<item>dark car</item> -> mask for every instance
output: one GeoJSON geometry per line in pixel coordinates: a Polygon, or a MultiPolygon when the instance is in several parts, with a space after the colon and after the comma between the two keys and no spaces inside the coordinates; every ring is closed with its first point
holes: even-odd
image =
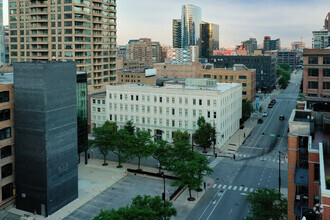
{"type": "Polygon", "coordinates": [[[285,119],[284,115],[280,115],[279,118],[279,120],[284,120],[285,119]]]}
{"type": "Polygon", "coordinates": [[[273,104],[270,103],[268,106],[268,108],[273,108],[273,104]]]}
{"type": "Polygon", "coordinates": [[[263,120],[262,119],[258,119],[258,122],[256,123],[261,124],[263,123],[263,120]]]}

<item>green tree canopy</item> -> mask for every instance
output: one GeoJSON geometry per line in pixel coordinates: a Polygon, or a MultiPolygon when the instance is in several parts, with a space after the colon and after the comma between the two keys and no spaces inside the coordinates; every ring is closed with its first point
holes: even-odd
{"type": "Polygon", "coordinates": [[[173,171],[179,178],[172,183],[173,186],[183,186],[188,185],[189,195],[188,201],[189,200],[191,201],[195,199],[191,196],[191,191],[200,188],[203,182],[203,176],[213,171],[212,170],[209,166],[208,167],[209,161],[203,156],[196,152],[190,152],[191,156],[189,157],[184,160],[178,160],[174,161],[174,167],[173,171]]]}
{"type": "Polygon", "coordinates": [[[119,131],[113,134],[114,142],[110,149],[113,153],[117,155],[118,159],[118,164],[117,168],[121,168],[122,167],[121,163],[126,161],[126,160],[130,158],[130,153],[131,149],[134,144],[134,135],[130,134],[127,130],[123,129],[120,129],[119,131]]]}
{"type": "Polygon", "coordinates": [[[251,209],[253,216],[254,219],[276,219],[278,220],[287,218],[287,199],[283,197],[282,193],[279,199],[279,194],[278,190],[265,188],[258,188],[256,191],[249,193],[247,197],[247,201],[251,204],[251,209]]]}
{"type": "Polygon", "coordinates": [[[129,133],[133,135],[135,131],[135,126],[134,126],[132,121],[130,120],[126,122],[124,126],[124,129],[128,131],[129,133]]]}
{"type": "Polygon", "coordinates": [[[114,135],[117,131],[117,124],[114,122],[107,121],[100,127],[94,128],[93,131],[94,140],[89,140],[89,143],[88,143],[90,147],[97,147],[100,152],[103,156],[104,157],[104,161],[103,165],[107,165],[106,160],[106,156],[111,149],[114,145],[115,143],[114,139],[114,135]]]}
{"type": "Polygon", "coordinates": [[[163,202],[159,196],[152,197],[148,195],[144,195],[144,197],[139,195],[133,199],[132,204],[124,207],[121,207],[117,210],[114,209],[105,211],[101,210],[100,214],[93,219],[96,220],[153,220],[158,220],[169,219],[173,216],[177,216],[177,210],[173,207],[173,203],[169,201],[163,202]]]}
{"type": "Polygon", "coordinates": [[[286,71],[290,71],[290,65],[286,63],[282,63],[282,65],[281,63],[279,67],[284,70],[286,71]]]}
{"type": "Polygon", "coordinates": [[[161,171],[161,167],[165,165],[167,167],[168,167],[171,156],[172,147],[167,141],[163,140],[159,140],[153,143],[153,152],[152,156],[159,162],[159,174],[161,171]]]}
{"type": "Polygon", "coordinates": [[[154,149],[153,146],[150,133],[147,131],[137,131],[135,134],[133,144],[129,151],[129,154],[138,158],[138,170],[142,170],[140,168],[140,164],[141,158],[146,158],[152,155],[154,149]]]}
{"type": "Polygon", "coordinates": [[[242,102],[242,116],[249,117],[254,110],[253,108],[252,101],[250,100],[243,99],[242,102]]]}
{"type": "Polygon", "coordinates": [[[203,153],[207,153],[206,148],[209,148],[212,144],[213,141],[215,137],[215,132],[216,134],[215,128],[208,122],[206,122],[203,116],[202,116],[198,118],[198,122],[197,123],[199,128],[196,131],[193,136],[195,143],[197,143],[199,146],[204,148],[203,153]]]}
{"type": "Polygon", "coordinates": [[[188,132],[186,131],[182,132],[181,130],[176,130],[178,131],[174,131],[173,134],[173,140],[174,144],[176,142],[188,142],[189,144],[190,137],[188,132]]]}

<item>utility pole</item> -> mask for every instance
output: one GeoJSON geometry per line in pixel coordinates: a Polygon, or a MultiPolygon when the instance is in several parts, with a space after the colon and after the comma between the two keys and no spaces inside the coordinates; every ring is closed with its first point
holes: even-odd
{"type": "Polygon", "coordinates": [[[162,198],[164,202],[164,209],[166,207],[166,203],[165,192],[165,175],[163,171],[162,174],[162,175],[164,183],[164,191],[162,195],[162,198]]]}
{"type": "Polygon", "coordinates": [[[279,151],[279,179],[278,177],[279,185],[279,201],[281,197],[281,165],[280,167],[281,161],[281,151],[279,151]]]}

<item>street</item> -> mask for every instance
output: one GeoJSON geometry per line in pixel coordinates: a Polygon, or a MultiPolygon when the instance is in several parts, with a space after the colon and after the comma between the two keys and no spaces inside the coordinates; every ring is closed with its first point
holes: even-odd
{"type": "Polygon", "coordinates": [[[287,163],[285,163],[285,158],[287,151],[287,136],[288,120],[294,107],[295,109],[302,75],[302,70],[298,70],[297,74],[291,74],[290,84],[287,88],[276,95],[267,95],[266,100],[276,99],[276,103],[273,108],[263,109],[268,112],[268,117],[262,117],[262,113],[255,113],[252,117],[263,119],[263,123],[256,126],[250,135],[236,153],[236,160],[229,158],[210,158],[210,165],[214,171],[209,177],[214,180],[214,184],[210,185],[207,191],[199,202],[189,214],[186,219],[215,219],[219,220],[242,219],[249,215],[249,205],[246,199],[246,195],[259,187],[264,187],[278,189],[279,185],[279,164],[281,167],[281,192],[286,194],[287,188],[287,163]],[[279,115],[285,115],[285,120],[279,120],[279,115]],[[281,152],[279,157],[279,151],[281,152]]]}

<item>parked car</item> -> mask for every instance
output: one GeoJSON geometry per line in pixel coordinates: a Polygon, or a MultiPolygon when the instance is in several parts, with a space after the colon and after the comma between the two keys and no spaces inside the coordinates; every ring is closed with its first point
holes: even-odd
{"type": "Polygon", "coordinates": [[[257,123],[260,124],[264,123],[263,122],[263,120],[262,119],[258,119],[257,123]]]}
{"type": "Polygon", "coordinates": [[[279,120],[284,120],[285,119],[284,115],[280,115],[279,118],[279,120]]]}
{"type": "Polygon", "coordinates": [[[272,108],[273,106],[274,105],[270,103],[268,106],[268,108],[272,108]]]}
{"type": "Polygon", "coordinates": [[[276,103],[276,99],[272,99],[271,101],[271,105],[272,103],[273,105],[276,103]]]}
{"type": "Polygon", "coordinates": [[[262,115],[264,116],[262,117],[267,117],[268,116],[268,112],[264,112],[262,115]]]}

